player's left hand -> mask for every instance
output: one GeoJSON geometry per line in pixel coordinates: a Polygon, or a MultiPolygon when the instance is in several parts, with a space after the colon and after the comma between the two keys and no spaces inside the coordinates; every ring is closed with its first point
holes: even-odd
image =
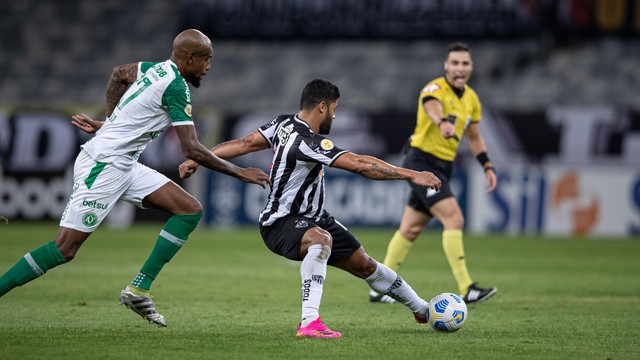
{"type": "Polygon", "coordinates": [[[242,168],[238,173],[238,177],[239,179],[248,183],[252,183],[260,185],[262,188],[266,188],[266,184],[267,185],[271,186],[271,182],[269,176],[261,170],[257,168],[242,168]]]}
{"type": "Polygon", "coordinates": [[[71,121],[73,125],[82,130],[90,134],[97,132],[102,126],[104,122],[92,119],[88,115],[84,114],[78,115],[73,115],[71,121]]]}
{"type": "Polygon", "coordinates": [[[489,171],[485,171],[485,176],[487,183],[487,188],[486,192],[487,194],[492,192],[496,189],[497,185],[497,179],[496,172],[493,170],[487,170],[489,171]]]}

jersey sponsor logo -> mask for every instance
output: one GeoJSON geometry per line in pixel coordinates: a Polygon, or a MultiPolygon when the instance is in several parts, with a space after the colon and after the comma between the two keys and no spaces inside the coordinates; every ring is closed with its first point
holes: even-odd
{"type": "Polygon", "coordinates": [[[191,103],[191,94],[189,88],[185,79],[184,78],[182,79],[185,87],[185,93],[186,101],[187,103],[191,103]]]}
{"type": "Polygon", "coordinates": [[[191,104],[187,104],[184,109],[184,111],[187,116],[192,117],[192,106],[191,104]]]}
{"type": "Polygon", "coordinates": [[[324,150],[328,151],[333,149],[334,148],[334,144],[328,139],[323,139],[320,143],[320,147],[324,150]]]}
{"type": "Polygon", "coordinates": [[[82,215],[82,222],[84,226],[90,227],[94,226],[97,222],[98,218],[96,214],[93,212],[88,212],[82,215]]]}
{"type": "Polygon", "coordinates": [[[280,144],[282,145],[286,144],[290,136],[290,135],[293,131],[293,124],[288,124],[290,125],[283,126],[278,130],[278,134],[277,135],[279,139],[280,144]]]}
{"type": "Polygon", "coordinates": [[[432,84],[425,86],[422,90],[423,93],[432,93],[440,89],[440,86],[436,84],[432,84]]]}
{"type": "Polygon", "coordinates": [[[108,203],[106,204],[100,203],[95,200],[91,201],[87,201],[86,199],[83,199],[83,201],[82,205],[86,207],[97,209],[101,209],[105,210],[107,209],[109,205],[108,203]]]}

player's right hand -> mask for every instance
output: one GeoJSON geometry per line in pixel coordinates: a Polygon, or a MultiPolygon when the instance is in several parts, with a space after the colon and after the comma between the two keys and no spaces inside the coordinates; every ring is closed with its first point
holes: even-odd
{"type": "Polygon", "coordinates": [[[84,114],[74,115],[73,114],[71,123],[78,128],[90,134],[94,133],[100,129],[104,123],[104,122],[92,119],[88,115],[84,114]]]}
{"type": "Polygon", "coordinates": [[[186,179],[188,178],[196,172],[199,164],[192,160],[186,160],[186,161],[179,165],[179,174],[181,179],[186,179]]]}
{"type": "Polygon", "coordinates": [[[426,171],[415,172],[416,175],[410,180],[415,184],[421,186],[432,188],[437,191],[441,188],[441,180],[436,176],[433,173],[426,171]]]}
{"type": "Polygon", "coordinates": [[[257,168],[245,168],[240,170],[238,174],[238,178],[243,181],[260,185],[262,188],[266,188],[267,183],[271,187],[271,182],[268,175],[261,170],[257,168]]]}

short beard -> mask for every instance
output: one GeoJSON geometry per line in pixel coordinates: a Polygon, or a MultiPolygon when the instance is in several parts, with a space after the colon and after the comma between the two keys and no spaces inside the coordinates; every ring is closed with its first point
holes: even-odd
{"type": "Polygon", "coordinates": [[[197,77],[192,74],[187,74],[185,80],[196,88],[197,88],[200,86],[201,82],[201,80],[197,77]]]}
{"type": "Polygon", "coordinates": [[[319,134],[324,135],[328,135],[330,132],[332,125],[332,121],[333,121],[332,117],[328,116],[320,123],[319,130],[319,134]]]}

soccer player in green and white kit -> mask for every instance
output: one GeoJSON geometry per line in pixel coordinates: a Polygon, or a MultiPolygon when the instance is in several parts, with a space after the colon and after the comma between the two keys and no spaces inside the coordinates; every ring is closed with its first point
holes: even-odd
{"type": "Polygon", "coordinates": [[[174,39],[171,59],[158,63],[144,62],[121,65],[114,68],[107,87],[106,122],[96,121],[84,114],[73,116],[73,124],[89,133],[96,132],[96,136],[83,145],[75,163],[73,192],[60,221],[60,229],[54,240],[28,253],[0,277],[0,296],[42,275],[52,268],[72,260],[79,248],[104,219],[119,199],[144,208],[152,207],[166,211],[172,215],[163,228],[150,255],[133,281],[121,291],[120,302],[150,322],[163,326],[168,325],[163,316],[157,313],[149,295],[150,287],[162,268],[180,249],[196,227],[202,215],[202,206],[195,198],[165,176],[139,163],[137,158],[147,145],[169,126],[174,126],[185,156],[208,168],[263,187],[270,183],[267,175],[257,168],[240,168],[214,155],[198,141],[192,115],[191,95],[187,82],[197,87],[211,67],[212,47],[210,39],[198,30],[190,29],[182,32],[174,39]]]}

